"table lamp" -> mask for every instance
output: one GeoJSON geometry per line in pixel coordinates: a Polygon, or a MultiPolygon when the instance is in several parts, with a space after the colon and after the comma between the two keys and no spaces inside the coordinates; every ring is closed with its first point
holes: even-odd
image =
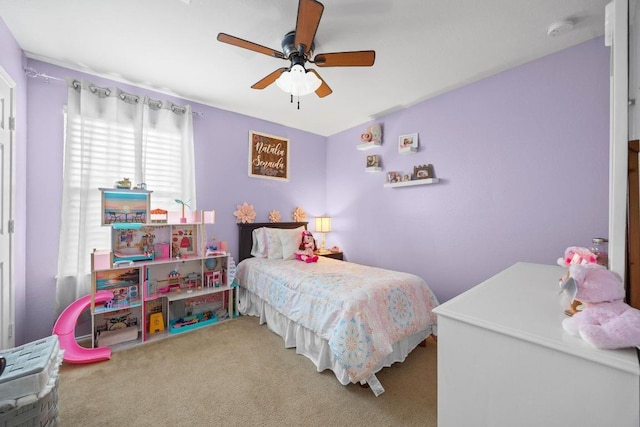
{"type": "Polygon", "coordinates": [[[315,231],[321,233],[322,237],[320,251],[326,251],[325,244],[325,233],[330,232],[331,230],[331,217],[315,217],[315,231]]]}

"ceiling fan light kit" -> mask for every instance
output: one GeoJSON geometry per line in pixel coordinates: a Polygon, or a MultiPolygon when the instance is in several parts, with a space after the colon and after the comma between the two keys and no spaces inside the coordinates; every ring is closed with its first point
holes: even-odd
{"type": "Polygon", "coordinates": [[[296,64],[289,71],[285,71],[276,79],[276,83],[279,88],[285,92],[295,97],[304,96],[316,91],[320,86],[322,82],[313,72],[307,72],[302,65],[296,64]]]}
{"type": "Polygon", "coordinates": [[[319,54],[312,60],[315,36],[324,8],[323,4],[315,0],[299,0],[296,25],[295,30],[289,32],[285,35],[281,44],[282,52],[224,33],[218,33],[218,41],[267,55],[276,58],[290,61],[290,66],[286,68],[280,68],[272,72],[251,86],[254,89],[263,89],[275,82],[279,88],[293,97],[299,97],[315,92],[318,97],[322,98],[332,93],[331,89],[315,70],[305,68],[305,62],[314,63],[320,67],[371,66],[375,63],[375,51],[370,50],[364,51],[339,52],[319,54]]]}

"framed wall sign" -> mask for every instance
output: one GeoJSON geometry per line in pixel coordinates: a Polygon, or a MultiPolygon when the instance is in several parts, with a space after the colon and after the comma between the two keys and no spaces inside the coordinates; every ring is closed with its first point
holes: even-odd
{"type": "Polygon", "coordinates": [[[249,166],[248,171],[250,177],[288,181],[289,179],[289,139],[270,135],[252,131],[249,132],[249,166]]]}

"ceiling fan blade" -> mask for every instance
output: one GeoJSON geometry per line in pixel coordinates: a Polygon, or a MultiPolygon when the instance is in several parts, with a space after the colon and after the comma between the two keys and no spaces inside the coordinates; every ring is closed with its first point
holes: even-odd
{"type": "Polygon", "coordinates": [[[375,61],[375,51],[371,50],[366,51],[360,51],[318,54],[314,59],[315,66],[323,67],[346,66],[372,66],[375,61]]]}
{"type": "Polygon", "coordinates": [[[304,53],[308,54],[311,48],[324,8],[323,4],[315,0],[300,0],[299,3],[295,34],[295,49],[299,49],[300,45],[304,45],[304,53]]]}
{"type": "Polygon", "coordinates": [[[284,55],[283,53],[267,47],[229,35],[225,33],[219,33],[217,37],[218,41],[239,47],[260,53],[273,57],[284,59],[284,55]]]}
{"type": "Polygon", "coordinates": [[[265,77],[251,86],[251,88],[256,89],[263,89],[265,88],[274,82],[279,77],[281,73],[287,70],[289,68],[284,67],[276,70],[265,77]]]}
{"type": "Polygon", "coordinates": [[[326,83],[322,78],[316,71],[312,69],[309,69],[306,71],[314,73],[321,81],[322,82],[318,89],[317,88],[315,92],[318,97],[322,98],[327,96],[331,94],[332,90],[326,83]]]}

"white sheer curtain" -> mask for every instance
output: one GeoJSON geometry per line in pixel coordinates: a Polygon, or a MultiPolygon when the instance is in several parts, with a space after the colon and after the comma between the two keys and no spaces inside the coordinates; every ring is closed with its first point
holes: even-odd
{"type": "Polygon", "coordinates": [[[133,184],[144,183],[151,192],[151,209],[179,210],[175,199],[185,200],[192,209],[196,209],[195,173],[191,106],[176,106],[168,101],[158,101],[125,93],[117,88],[101,88],[87,81],[74,80],[69,83],[65,130],[65,150],[57,281],[56,286],[56,315],[76,299],[91,292],[91,268],[90,255],[93,249],[110,249],[110,227],[101,226],[101,188],[112,188],[117,180],[128,177],[133,184]]]}

